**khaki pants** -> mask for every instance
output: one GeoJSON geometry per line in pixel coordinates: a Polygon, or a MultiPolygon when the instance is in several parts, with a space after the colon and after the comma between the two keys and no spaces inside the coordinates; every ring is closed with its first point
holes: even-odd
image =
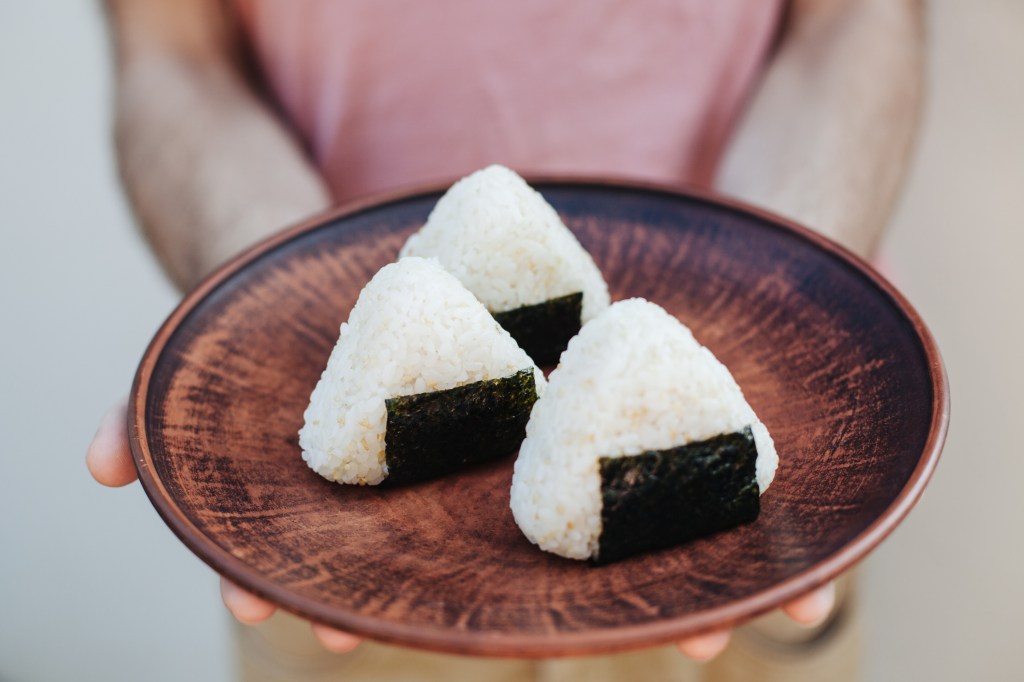
{"type": "Polygon", "coordinates": [[[689,661],[673,645],[616,655],[534,661],[473,658],[427,653],[367,642],[350,654],[339,655],[326,652],[311,635],[308,624],[288,614],[280,613],[257,627],[236,626],[236,639],[241,681],[248,682],[321,682],[352,681],[394,682],[412,680],[457,680],[497,682],[554,682],[583,680],[591,682],[626,680],[731,682],[735,680],[757,680],[761,682],[827,680],[834,682],[859,679],[861,616],[849,578],[837,582],[837,607],[831,619],[818,628],[802,628],[788,621],[782,614],[771,614],[737,630],[727,651],[705,667],[689,661]]]}

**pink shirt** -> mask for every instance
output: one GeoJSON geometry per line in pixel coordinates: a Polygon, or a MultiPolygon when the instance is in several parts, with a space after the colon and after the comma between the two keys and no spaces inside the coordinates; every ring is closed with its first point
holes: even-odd
{"type": "Polygon", "coordinates": [[[611,175],[673,183],[708,184],[732,125],[760,73],[778,27],[782,0],[432,0],[234,0],[241,24],[277,102],[306,145],[339,201],[411,184],[449,180],[495,162],[523,172],[611,175]]]}

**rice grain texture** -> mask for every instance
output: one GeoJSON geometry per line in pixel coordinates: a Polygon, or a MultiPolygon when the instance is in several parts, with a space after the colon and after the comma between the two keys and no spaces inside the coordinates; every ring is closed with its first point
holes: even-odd
{"type": "Polygon", "coordinates": [[[512,170],[498,165],[492,165],[459,180],[439,200],[422,229],[410,237],[400,252],[402,256],[434,257],[483,303],[491,313],[499,313],[581,292],[583,297],[581,320],[585,323],[607,308],[609,301],[607,285],[593,260],[547,201],[512,170]]]}
{"type": "Polygon", "coordinates": [[[761,494],[770,486],[779,460],[767,430],[751,409],[728,369],[697,341],[684,325],[659,307],[640,298],[614,303],[607,311],[583,327],[562,356],[560,365],[551,373],[545,395],[535,403],[515,467],[511,490],[511,508],[516,521],[529,540],[544,550],[575,559],[596,558],[601,530],[601,494],[600,457],[634,456],[649,450],[663,450],[751,427],[757,449],[756,478],[761,494]]]}
{"type": "Polygon", "coordinates": [[[341,325],[339,339],[312,394],[298,438],[305,462],[326,479],[343,483],[377,485],[386,478],[386,399],[449,389],[475,382],[506,377],[528,367],[534,371],[538,396],[544,392],[545,382],[543,374],[474,296],[435,261],[411,257],[383,267],[363,289],[347,321],[341,325]]]}

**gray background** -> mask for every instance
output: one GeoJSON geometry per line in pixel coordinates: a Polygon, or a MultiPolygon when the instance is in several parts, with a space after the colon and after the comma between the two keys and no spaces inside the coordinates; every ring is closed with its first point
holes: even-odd
{"type": "MultiPolygon", "coordinates": [[[[0,3],[0,385],[0,678],[12,680],[222,680],[230,674],[230,641],[213,574],[187,551],[161,522],[137,485],[110,491],[90,482],[82,456],[101,413],[130,386],[135,365],[149,339],[177,299],[134,230],[118,189],[110,148],[108,55],[99,12],[93,2],[52,0],[0,3]]],[[[1024,3],[1014,0],[968,2],[931,2],[930,100],[912,178],[884,247],[892,276],[929,323],[945,356],[953,390],[953,419],[946,451],[928,492],[908,520],[867,562],[868,649],[865,662],[868,679],[1024,680],[1024,659],[1017,652],[1024,623],[1022,460],[1017,424],[1024,407],[1020,356],[1024,185],[1024,3]]]]}

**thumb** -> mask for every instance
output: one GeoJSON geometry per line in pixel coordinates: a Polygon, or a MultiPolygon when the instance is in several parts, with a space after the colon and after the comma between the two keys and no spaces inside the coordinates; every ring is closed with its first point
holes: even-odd
{"type": "Polygon", "coordinates": [[[127,398],[124,398],[112,407],[103,418],[95,435],[87,450],[86,463],[91,474],[96,481],[106,486],[117,487],[126,485],[137,479],[137,475],[130,449],[127,430],[127,398]]]}

